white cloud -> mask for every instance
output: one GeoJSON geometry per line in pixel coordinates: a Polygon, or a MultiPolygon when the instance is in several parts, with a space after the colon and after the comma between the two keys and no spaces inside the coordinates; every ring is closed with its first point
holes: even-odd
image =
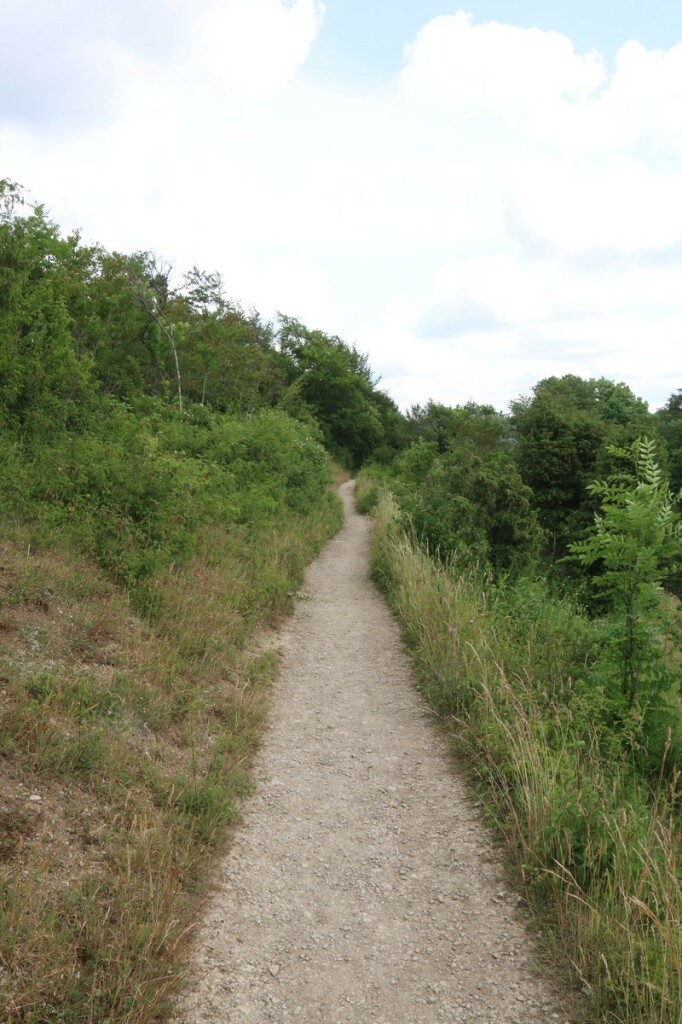
{"type": "Polygon", "coordinates": [[[321,26],[325,8],[319,0],[195,0],[191,7],[182,0],[119,0],[113,5],[82,0],[5,0],[0,48],[0,120],[53,128],[108,121],[129,89],[146,80],[162,82],[172,104],[175,93],[195,88],[198,82],[208,82],[213,89],[251,96],[270,96],[289,82],[304,62],[321,26]]]}
{"type": "Polygon", "coordinates": [[[291,6],[285,6],[277,0],[223,0],[209,6],[195,29],[194,58],[214,77],[238,92],[251,96],[266,96],[278,90],[292,78],[304,62],[319,30],[325,7],[317,0],[295,0],[291,6]]]}
{"type": "Polygon", "coordinates": [[[454,15],[436,18],[425,26],[407,51],[408,63],[398,76],[399,86],[407,96],[430,102],[443,103],[474,114],[496,117],[508,112],[520,118],[538,111],[550,111],[560,102],[578,101],[593,94],[605,80],[604,62],[598,54],[577,55],[570,40],[557,32],[543,32],[538,29],[523,29],[495,22],[475,26],[471,15],[461,11],[454,15]]]}
{"type": "Polygon", "coordinates": [[[609,114],[629,126],[633,132],[635,142],[648,144],[650,158],[656,156],[655,149],[678,153],[682,152],[682,43],[666,51],[658,50],[648,51],[640,42],[632,41],[623,46],[619,52],[616,71],[611,80],[604,106],[609,114]]]}
{"type": "Polygon", "coordinates": [[[246,264],[234,265],[230,277],[233,284],[244,295],[250,296],[250,300],[263,316],[273,319],[279,311],[298,318],[312,325],[324,320],[330,320],[330,313],[332,288],[328,275],[312,262],[304,259],[283,254],[277,254],[259,261],[250,261],[246,264]]]}
{"type": "Polygon", "coordinates": [[[3,0],[0,40],[0,121],[31,126],[43,131],[90,125],[108,120],[117,107],[120,91],[124,88],[131,59],[164,63],[180,51],[186,32],[188,9],[183,0],[118,0],[115,4],[76,0],[3,0]]]}
{"type": "MultiPolygon", "coordinates": [[[[352,82],[329,86],[298,73],[318,33],[324,8],[317,0],[198,0],[192,8],[169,4],[163,39],[149,38],[160,0],[140,0],[140,31],[124,26],[120,9],[132,16],[132,0],[115,7],[108,35],[81,0],[58,0],[83,52],[101,56],[109,78],[92,80],[111,101],[84,130],[64,109],[60,132],[46,132],[39,117],[0,127],[3,172],[26,184],[68,229],[76,226],[111,249],[155,248],[182,269],[192,264],[221,270],[231,296],[268,314],[280,309],[368,349],[372,366],[400,402],[488,400],[500,406],[550,372],[621,377],[652,401],[661,401],[682,383],[678,356],[682,314],[679,286],[682,239],[682,46],[657,52],[629,42],[610,71],[598,53],[579,54],[562,35],[500,24],[477,24],[463,12],[426,24],[405,55],[405,65],[383,89],[361,90],[352,82]]],[[[37,11],[37,0],[12,1],[14,29],[21,10],[37,11]]],[[[54,73],[64,98],[69,69],[61,63],[54,73]]],[[[58,21],[48,18],[54,51],[61,45],[58,21]]]]}
{"type": "Polygon", "coordinates": [[[680,172],[665,172],[652,168],[642,161],[613,154],[608,160],[575,166],[566,153],[563,158],[535,159],[515,180],[515,210],[520,224],[537,239],[544,239],[561,253],[578,253],[593,250],[611,251],[623,254],[643,253],[682,245],[682,204],[680,200],[680,172]]]}

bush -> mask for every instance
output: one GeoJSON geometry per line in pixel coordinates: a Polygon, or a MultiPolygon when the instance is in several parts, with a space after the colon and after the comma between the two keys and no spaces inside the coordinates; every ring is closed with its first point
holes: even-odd
{"type": "Polygon", "coordinates": [[[114,581],[134,588],[172,564],[182,564],[195,553],[200,530],[211,524],[264,528],[282,515],[307,515],[322,507],[330,480],[329,459],[313,431],[280,412],[262,412],[250,418],[225,416],[196,408],[185,419],[159,400],[142,402],[134,409],[109,399],[102,406],[99,419],[82,432],[61,431],[49,441],[10,444],[0,477],[5,500],[16,521],[31,521],[35,544],[46,544],[59,535],[94,557],[114,581]]]}
{"type": "Polygon", "coordinates": [[[532,570],[536,565],[544,537],[532,507],[530,489],[524,485],[510,453],[496,450],[476,452],[466,445],[441,453],[436,443],[420,440],[397,459],[391,485],[398,499],[405,523],[409,523],[417,540],[444,562],[454,558],[462,565],[491,566],[496,572],[517,574],[532,570]]]}

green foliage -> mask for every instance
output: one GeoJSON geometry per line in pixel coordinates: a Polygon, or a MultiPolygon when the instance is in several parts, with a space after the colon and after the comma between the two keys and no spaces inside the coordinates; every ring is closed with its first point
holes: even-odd
{"type": "Polygon", "coordinates": [[[379,447],[395,441],[397,409],[388,397],[377,392],[366,358],[337,337],[331,337],[320,331],[311,331],[292,318],[280,316],[279,342],[282,353],[288,357],[292,379],[296,384],[296,392],[308,408],[312,410],[322,432],[326,446],[338,462],[351,468],[357,468],[379,447]]]}
{"type": "Polygon", "coordinates": [[[538,691],[553,709],[559,702],[572,702],[576,688],[590,675],[599,655],[600,634],[597,626],[587,618],[577,602],[569,596],[560,597],[553,593],[546,579],[522,576],[514,580],[505,579],[489,588],[486,600],[509,677],[532,675],[538,691]]]}
{"type": "Polygon", "coordinates": [[[402,445],[403,418],[389,396],[377,391],[365,357],[338,338],[310,330],[292,318],[281,317],[278,334],[254,312],[247,314],[225,297],[220,275],[191,268],[178,288],[173,285],[170,268],[150,252],[109,253],[99,246],[83,246],[77,234],[64,239],[40,206],[28,204],[20,187],[6,180],[0,183],[0,427],[28,439],[86,427],[97,414],[98,392],[135,404],[142,396],[174,401],[181,416],[188,401],[234,415],[278,407],[311,426],[318,424],[325,446],[343,463],[355,467],[372,454],[387,462],[402,445]]]}
{"type": "MultiPolygon", "coordinates": [[[[170,565],[184,562],[195,552],[200,532],[211,524],[264,526],[283,515],[306,515],[322,506],[329,483],[329,462],[312,415],[305,424],[267,406],[281,398],[294,362],[274,348],[272,331],[253,314],[247,318],[224,298],[219,277],[192,269],[179,292],[172,290],[169,269],[147,252],[127,256],[81,245],[77,235],[64,240],[41,208],[26,203],[21,188],[5,180],[0,185],[0,415],[5,457],[0,463],[0,492],[4,514],[17,524],[30,520],[34,544],[65,537],[96,559],[115,581],[134,589],[170,565]]],[[[354,371],[366,381],[367,370],[355,356],[354,371]]]]}
{"type": "Polygon", "coordinates": [[[197,407],[180,420],[165,403],[148,400],[134,411],[112,400],[100,406],[100,419],[85,432],[58,434],[51,444],[32,445],[30,462],[15,447],[13,461],[0,476],[5,508],[18,520],[31,519],[35,543],[44,544],[58,536],[68,538],[97,560],[116,582],[133,587],[173,563],[182,563],[195,553],[200,531],[210,524],[264,526],[280,516],[309,514],[322,506],[330,478],[329,460],[314,432],[278,411],[263,411],[252,418],[228,417],[197,407]]]}
{"type": "Polygon", "coordinates": [[[204,275],[195,270],[181,293],[173,300],[172,311],[186,320],[187,328],[182,355],[183,383],[186,395],[198,403],[229,412],[250,412],[261,407],[277,404],[285,393],[287,385],[285,361],[273,346],[273,332],[271,326],[262,323],[257,313],[246,316],[241,309],[225,299],[215,275],[204,275]]]}
{"type": "Polygon", "coordinates": [[[679,716],[675,701],[679,688],[679,673],[671,669],[661,638],[673,628],[663,602],[663,579],[682,565],[682,523],[673,506],[678,497],[672,495],[657,463],[655,443],[644,438],[636,441],[626,448],[610,447],[609,454],[626,463],[628,472],[589,485],[589,492],[600,499],[601,511],[596,517],[593,530],[585,539],[571,545],[571,553],[582,565],[601,569],[593,580],[595,588],[606,596],[611,612],[605,623],[605,653],[596,675],[608,685],[615,682],[626,701],[631,723],[633,706],[637,701],[642,710],[636,738],[660,760],[666,731],[676,725],[679,716]]]}
{"type": "Polygon", "coordinates": [[[484,406],[471,402],[463,406],[448,407],[430,400],[425,407],[413,406],[406,418],[406,434],[413,441],[422,440],[435,443],[440,454],[447,452],[454,446],[465,446],[480,454],[496,447],[506,447],[509,436],[509,423],[507,418],[490,406],[484,406]]]}
{"type": "Polygon", "coordinates": [[[667,446],[669,457],[670,483],[674,492],[682,491],[682,389],[679,389],[655,415],[657,426],[667,446]]]}
{"type": "Polygon", "coordinates": [[[591,521],[595,506],[588,486],[597,474],[607,474],[611,468],[608,455],[608,444],[625,444],[645,432],[655,430],[654,422],[644,402],[634,396],[627,386],[603,379],[587,381],[570,374],[561,378],[551,377],[540,382],[534,387],[532,396],[512,403],[513,421],[517,434],[516,458],[523,480],[533,490],[533,501],[542,526],[551,534],[553,552],[563,556],[571,542],[591,521]]]}
{"type": "Polygon", "coordinates": [[[89,360],[79,357],[74,344],[68,307],[68,282],[66,270],[76,243],[74,239],[62,240],[55,225],[47,219],[41,206],[29,206],[27,215],[20,216],[14,211],[25,204],[19,187],[3,179],[0,183],[0,428],[12,428],[33,436],[79,422],[91,393],[89,360]]]}
{"type": "Polygon", "coordinates": [[[532,493],[522,481],[511,453],[501,445],[503,427],[497,415],[477,407],[449,410],[446,419],[442,409],[431,404],[421,424],[427,437],[434,425],[440,439],[427,441],[421,438],[395,460],[393,487],[404,515],[410,522],[418,539],[445,560],[455,557],[466,564],[491,565],[496,571],[517,572],[531,569],[536,562],[543,539],[532,505],[532,493]],[[447,418],[447,433],[442,425],[447,418]]]}
{"type": "Polygon", "coordinates": [[[385,480],[386,475],[379,466],[370,465],[364,468],[357,474],[354,495],[355,506],[361,514],[368,515],[374,513],[381,491],[381,481],[385,480]]]}
{"type": "Polygon", "coordinates": [[[75,265],[71,280],[69,308],[72,321],[74,338],[78,351],[90,357],[94,380],[104,392],[122,398],[130,398],[141,393],[163,394],[164,389],[164,349],[159,333],[135,298],[135,281],[144,280],[151,266],[151,258],[144,254],[125,255],[107,252],[99,247],[81,248],[74,252],[75,265]]]}

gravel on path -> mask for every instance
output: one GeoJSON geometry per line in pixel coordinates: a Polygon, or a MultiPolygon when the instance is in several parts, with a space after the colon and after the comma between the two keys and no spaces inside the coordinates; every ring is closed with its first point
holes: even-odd
{"type": "Polygon", "coordinates": [[[368,573],[370,523],[354,511],[351,483],[340,488],[346,508],[346,525],[309,570],[303,599],[278,639],[284,657],[269,727],[256,763],[257,791],[247,804],[231,851],[219,868],[217,890],[201,927],[193,968],[194,985],[179,1008],[178,1024],[248,1024],[265,1021],[338,1024],[430,1024],[461,1021],[488,1024],[544,1024],[567,1021],[548,974],[537,960],[518,911],[517,897],[508,887],[465,784],[453,775],[447,752],[412,681],[411,668],[396,625],[368,573]]]}

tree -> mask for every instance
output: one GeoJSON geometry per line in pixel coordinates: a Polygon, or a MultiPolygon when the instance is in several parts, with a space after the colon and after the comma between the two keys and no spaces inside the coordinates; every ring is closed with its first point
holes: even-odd
{"type": "Polygon", "coordinates": [[[479,405],[471,401],[463,406],[450,407],[430,400],[425,407],[417,405],[411,408],[406,417],[406,431],[413,440],[435,441],[441,454],[456,447],[464,445],[479,453],[501,446],[504,438],[509,437],[509,419],[489,405],[479,405]]]}
{"type": "Polygon", "coordinates": [[[573,375],[543,379],[535,386],[531,397],[522,398],[512,403],[512,419],[517,432],[516,458],[524,482],[531,487],[540,522],[552,538],[554,552],[560,556],[565,554],[571,541],[590,525],[594,511],[594,500],[588,484],[598,475],[607,475],[613,469],[609,446],[627,444],[643,433],[655,428],[645,403],[635,397],[627,385],[606,380],[585,380],[573,375]]]}
{"type": "Polygon", "coordinates": [[[454,447],[443,453],[439,452],[437,442],[420,439],[397,458],[394,469],[395,487],[401,507],[408,517],[419,541],[427,544],[431,552],[446,560],[454,556],[465,562],[488,564],[498,572],[516,572],[534,570],[543,538],[532,503],[531,491],[522,481],[512,456],[508,452],[488,449],[479,453],[469,444],[454,447]]]}
{"type": "Polygon", "coordinates": [[[94,375],[104,392],[122,398],[130,398],[135,395],[160,393],[166,375],[165,360],[166,345],[156,328],[135,298],[133,282],[145,275],[151,257],[144,253],[129,255],[110,253],[98,246],[86,248],[78,245],[73,251],[70,266],[70,281],[68,307],[77,351],[88,355],[92,361],[94,375]]]}
{"type": "Polygon", "coordinates": [[[5,179],[0,184],[0,420],[30,434],[55,431],[82,417],[84,403],[92,388],[90,359],[76,351],[68,306],[69,294],[68,266],[76,241],[61,238],[57,227],[47,218],[43,207],[26,203],[20,186],[5,179]]]}
{"type": "Polygon", "coordinates": [[[157,331],[169,344],[173,357],[178,397],[179,413],[183,413],[182,381],[178,353],[178,346],[185,324],[172,322],[167,313],[167,307],[170,294],[169,280],[171,266],[161,264],[156,258],[150,257],[145,273],[133,274],[131,278],[131,286],[136,303],[157,331]]]}
{"type": "Polygon", "coordinates": [[[172,320],[184,323],[182,362],[184,392],[201,405],[208,404],[221,411],[246,412],[265,406],[274,406],[286,388],[286,376],[281,355],[274,347],[272,325],[263,322],[257,312],[246,313],[236,304],[225,298],[220,274],[200,271],[195,266],[185,277],[182,287],[172,298],[166,312],[172,320]]]}
{"type": "Polygon", "coordinates": [[[290,379],[304,403],[312,410],[320,426],[328,449],[338,461],[354,469],[359,467],[383,441],[383,427],[377,405],[373,399],[375,387],[366,357],[334,335],[330,336],[319,330],[309,330],[295,319],[280,315],[279,343],[281,352],[287,357],[290,373],[290,379]]]}
{"type": "Polygon", "coordinates": [[[200,316],[212,316],[219,317],[227,311],[235,308],[226,300],[222,277],[218,271],[210,272],[202,271],[194,265],[185,275],[181,291],[191,311],[200,316]]]}
{"type": "Polygon", "coordinates": [[[622,692],[631,707],[638,697],[655,704],[671,681],[671,674],[666,668],[660,636],[666,624],[661,602],[663,580],[682,565],[682,524],[673,504],[681,497],[671,493],[655,460],[655,443],[643,437],[625,448],[611,446],[609,451],[614,458],[625,463],[629,471],[591,484],[588,491],[600,500],[601,510],[596,514],[593,530],[587,538],[570,546],[571,553],[583,566],[603,568],[593,579],[594,586],[607,597],[611,607],[613,628],[609,640],[609,649],[622,692]]]}
{"type": "Polygon", "coordinates": [[[376,410],[381,423],[382,437],[380,441],[371,452],[371,459],[375,462],[380,464],[389,465],[401,451],[405,449],[409,443],[407,434],[405,418],[394,401],[385,392],[374,389],[370,392],[369,399],[376,410]]]}
{"type": "Polygon", "coordinates": [[[676,491],[682,489],[682,389],[678,389],[668,400],[664,407],[657,412],[655,416],[660,432],[666,443],[668,451],[671,488],[676,491]]]}

